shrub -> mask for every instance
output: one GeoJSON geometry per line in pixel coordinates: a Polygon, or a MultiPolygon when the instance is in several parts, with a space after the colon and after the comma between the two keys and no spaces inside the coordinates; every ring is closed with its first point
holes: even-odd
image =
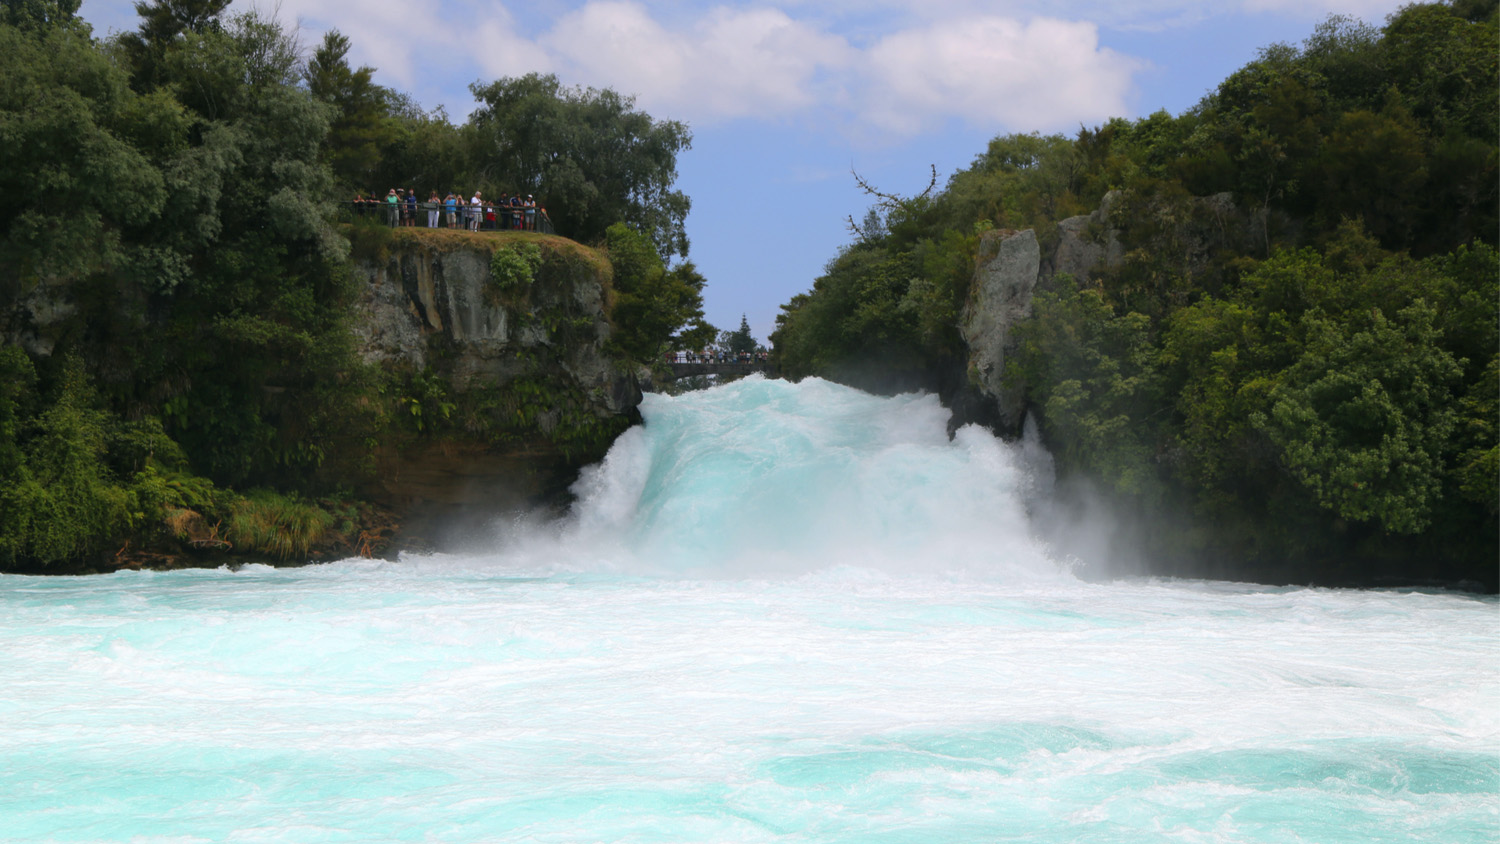
{"type": "Polygon", "coordinates": [[[314,504],[306,502],[295,496],[286,496],[262,488],[231,504],[227,536],[236,548],[243,551],[257,551],[272,555],[283,561],[307,557],[312,547],[322,540],[333,524],[334,516],[314,504]]]}
{"type": "Polygon", "coordinates": [[[535,272],[542,262],[542,252],[536,244],[526,243],[509,248],[497,250],[491,258],[490,273],[492,282],[500,293],[513,293],[526,289],[532,284],[535,272]]]}

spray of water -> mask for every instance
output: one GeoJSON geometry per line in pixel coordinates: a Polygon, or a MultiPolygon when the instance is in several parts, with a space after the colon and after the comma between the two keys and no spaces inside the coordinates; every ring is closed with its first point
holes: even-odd
{"type": "Polygon", "coordinates": [[[0,843],[45,841],[844,842],[1100,841],[1226,844],[1415,842],[1477,844],[1500,838],[1500,687],[1495,600],[1466,596],[1257,587],[1188,581],[1091,582],[1070,577],[1028,533],[1028,502],[1044,497],[1050,473],[1034,434],[1011,447],[971,428],[948,440],[943,410],[931,396],[879,399],[824,383],[751,380],[677,398],[647,397],[646,420],[579,481],[577,507],[561,523],[508,523],[481,552],[279,569],[119,573],[95,578],[0,578],[0,843]]]}
{"type": "Polygon", "coordinates": [[[694,577],[755,577],[801,575],[811,571],[847,567],[897,574],[925,573],[1016,580],[1054,579],[1067,576],[1029,531],[1025,503],[1033,491],[1050,483],[1050,469],[1035,441],[1009,446],[978,427],[964,427],[950,441],[945,428],[948,414],[934,396],[911,394],[887,400],[813,378],[797,384],[756,377],[711,390],[678,396],[648,395],[642,407],[645,424],[625,433],[602,462],[585,470],[574,488],[578,500],[567,520],[549,530],[505,525],[499,558],[510,565],[541,570],[583,565],[611,572],[694,577]]]}

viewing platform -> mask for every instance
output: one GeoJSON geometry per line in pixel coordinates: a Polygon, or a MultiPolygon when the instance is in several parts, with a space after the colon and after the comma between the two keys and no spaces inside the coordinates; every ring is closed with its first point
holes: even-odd
{"type": "Polygon", "coordinates": [[[670,371],[672,380],[687,377],[707,375],[726,375],[743,376],[758,372],[774,377],[775,369],[769,362],[758,361],[746,362],[729,362],[670,362],[666,364],[670,371]]]}

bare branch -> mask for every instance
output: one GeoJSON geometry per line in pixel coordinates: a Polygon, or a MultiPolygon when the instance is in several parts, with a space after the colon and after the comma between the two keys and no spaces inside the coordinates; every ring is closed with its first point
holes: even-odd
{"type": "Polygon", "coordinates": [[[913,201],[929,198],[936,186],[938,177],[935,164],[930,165],[931,175],[929,185],[920,193],[909,199],[904,199],[898,195],[883,192],[874,187],[851,166],[851,172],[859,188],[868,195],[875,197],[879,200],[877,206],[888,209],[894,209],[913,201]]]}

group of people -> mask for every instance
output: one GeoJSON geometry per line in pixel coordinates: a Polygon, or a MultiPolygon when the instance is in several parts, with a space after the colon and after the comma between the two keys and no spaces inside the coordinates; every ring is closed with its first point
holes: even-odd
{"type": "Polygon", "coordinates": [[[758,363],[763,364],[768,361],[768,353],[763,350],[734,353],[720,348],[707,348],[700,352],[684,351],[666,352],[666,363],[758,363]]]}
{"type": "Polygon", "coordinates": [[[486,200],[478,190],[466,201],[459,192],[451,192],[442,197],[434,190],[425,202],[419,202],[414,190],[393,188],[389,190],[383,200],[357,193],[353,201],[357,213],[377,213],[383,208],[388,223],[393,227],[415,227],[425,211],[427,228],[463,228],[471,231],[494,230],[514,230],[537,231],[539,220],[547,220],[545,208],[539,208],[533,196],[502,194],[497,201],[486,200]]]}

